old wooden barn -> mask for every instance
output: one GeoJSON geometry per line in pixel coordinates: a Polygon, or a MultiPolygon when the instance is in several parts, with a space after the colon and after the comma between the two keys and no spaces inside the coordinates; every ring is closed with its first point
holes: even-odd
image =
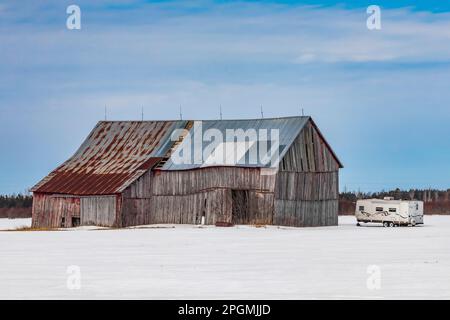
{"type": "MultiPolygon", "coordinates": [[[[159,121],[105,121],[99,122],[75,154],[32,188],[33,198],[32,227],[71,227],[81,225],[92,225],[122,227],[137,225],[166,223],[177,224],[199,224],[202,220],[207,224],[269,224],[289,226],[326,226],[337,225],[339,169],[342,165],[314,122],[310,117],[288,117],[284,118],[245,120],[159,121]],[[195,145],[194,141],[200,128],[204,132],[211,128],[224,135],[229,130],[277,130],[279,157],[274,164],[237,162],[223,165],[211,164],[207,158],[185,164],[174,160],[174,155],[186,152],[186,144],[195,145]]],[[[200,141],[200,157],[210,143],[206,141],[200,141]]],[[[192,157],[197,158],[199,151],[192,148],[192,157]]],[[[238,141],[227,141],[234,145],[238,141]]],[[[249,149],[242,156],[248,156],[249,149]]]]}

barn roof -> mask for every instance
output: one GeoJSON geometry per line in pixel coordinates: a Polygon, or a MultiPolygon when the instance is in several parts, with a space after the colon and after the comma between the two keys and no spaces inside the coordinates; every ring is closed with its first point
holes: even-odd
{"type": "MultiPolygon", "coordinates": [[[[241,129],[245,131],[253,128],[258,134],[262,128],[267,130],[267,135],[270,140],[270,129],[277,129],[279,133],[279,155],[278,159],[282,158],[298,135],[310,118],[311,117],[287,117],[283,118],[271,118],[243,120],[205,120],[201,121],[201,126],[193,126],[191,136],[195,136],[196,131],[201,131],[205,132],[209,129],[215,129],[220,131],[225,140],[227,135],[227,130],[236,130],[241,129]]],[[[162,168],[162,170],[182,170],[199,168],[209,166],[206,162],[198,163],[192,161],[189,163],[175,163],[171,157],[162,168]]],[[[186,147],[191,149],[191,153],[193,160],[200,157],[204,154],[206,148],[210,145],[211,141],[203,141],[202,148],[194,148],[195,144],[188,141],[184,140],[180,147],[186,147]]],[[[271,163],[262,164],[259,158],[253,163],[247,162],[238,166],[246,167],[271,167],[271,163]]],[[[243,157],[248,156],[248,151],[243,157]]],[[[236,158],[236,162],[240,161],[236,158]]],[[[256,149],[259,146],[255,145],[256,149]]]]}
{"type": "MultiPolygon", "coordinates": [[[[99,122],[75,154],[30,190],[34,192],[80,195],[91,195],[114,194],[120,193],[147,171],[159,163],[159,170],[184,170],[204,167],[206,163],[190,164],[176,164],[171,157],[167,158],[173,151],[187,143],[187,139],[183,138],[179,144],[172,142],[171,135],[175,129],[189,129],[190,136],[194,137],[199,123],[204,131],[213,128],[218,130],[226,137],[226,129],[256,129],[279,130],[279,159],[283,158],[289,147],[309,120],[313,120],[309,117],[288,117],[282,118],[243,120],[213,120],[185,121],[181,120],[169,121],[103,121],[99,122]]],[[[238,165],[245,167],[261,167],[270,166],[270,163],[266,165],[259,163],[238,165]]],[[[197,152],[203,152],[208,143],[203,142],[202,147],[197,152]]],[[[339,159],[333,153],[340,166],[339,159]]]]}
{"type": "Polygon", "coordinates": [[[170,133],[179,125],[183,125],[183,121],[152,121],[110,122],[99,122],[75,154],[30,190],[34,192],[44,192],[65,194],[84,195],[114,194],[120,192],[144,173],[152,166],[152,161],[157,161],[156,154],[165,147],[164,141],[170,140],[170,133]]]}

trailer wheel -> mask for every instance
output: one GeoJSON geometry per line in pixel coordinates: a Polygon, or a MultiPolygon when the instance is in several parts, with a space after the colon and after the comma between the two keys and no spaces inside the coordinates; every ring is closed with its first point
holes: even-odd
{"type": "Polygon", "coordinates": [[[389,227],[389,223],[387,222],[383,222],[383,227],[389,227]]]}
{"type": "Polygon", "coordinates": [[[389,227],[393,227],[396,225],[392,222],[390,222],[389,225],[389,227]]]}
{"type": "Polygon", "coordinates": [[[412,219],[411,222],[411,226],[414,226],[412,227],[416,226],[416,222],[415,219],[412,219]]]}
{"type": "Polygon", "coordinates": [[[360,226],[361,226],[359,222],[355,225],[359,227],[360,226]]]}

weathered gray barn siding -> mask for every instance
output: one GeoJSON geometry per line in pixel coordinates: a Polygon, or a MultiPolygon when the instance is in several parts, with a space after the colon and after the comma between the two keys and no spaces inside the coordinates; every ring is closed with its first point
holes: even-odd
{"type": "Polygon", "coordinates": [[[124,191],[122,212],[121,216],[122,226],[159,223],[199,223],[204,214],[206,224],[214,224],[218,222],[232,222],[232,190],[249,190],[249,207],[248,223],[262,223],[266,224],[271,223],[273,212],[273,192],[275,184],[275,175],[260,175],[260,168],[214,167],[200,169],[173,171],[166,171],[162,170],[150,171],[145,174],[124,191]]]}
{"type": "Polygon", "coordinates": [[[338,172],[320,172],[316,173],[312,172],[292,172],[280,171],[277,175],[277,182],[275,190],[275,197],[276,199],[312,201],[316,201],[337,199],[339,190],[338,189],[338,172]]]}
{"type": "Polygon", "coordinates": [[[275,200],[274,216],[273,225],[282,225],[300,227],[329,226],[337,225],[338,221],[337,220],[338,201],[334,200],[314,201],[293,201],[280,199],[282,200],[275,200]]]}
{"type": "Polygon", "coordinates": [[[279,167],[280,171],[313,172],[322,172],[339,171],[340,165],[325,141],[321,136],[318,130],[310,120],[305,126],[287,152],[281,161],[279,167]]]}
{"type": "Polygon", "coordinates": [[[260,168],[223,167],[207,167],[199,169],[174,171],[159,171],[154,173],[153,194],[158,195],[168,195],[187,194],[217,188],[239,189],[252,190],[269,191],[273,192],[275,183],[275,175],[260,175],[260,168]]]}
{"type": "Polygon", "coordinates": [[[116,226],[116,212],[117,196],[100,196],[82,197],[66,195],[56,195],[40,193],[35,193],[33,196],[32,221],[33,227],[48,228],[73,227],[75,217],[80,225],[116,226]]]}
{"type": "Polygon", "coordinates": [[[32,227],[49,228],[72,227],[73,218],[80,218],[80,198],[76,197],[38,193],[34,193],[33,197],[32,218],[32,227]]]}
{"type": "Polygon", "coordinates": [[[80,208],[81,224],[84,225],[111,226],[116,226],[116,196],[91,196],[89,197],[82,197],[80,200],[80,208]]]}
{"type": "Polygon", "coordinates": [[[337,225],[338,213],[339,181],[338,174],[340,165],[315,126],[310,121],[296,139],[280,163],[275,189],[274,224],[296,226],[322,226],[337,225]]]}
{"type": "Polygon", "coordinates": [[[201,217],[204,216],[206,224],[214,224],[218,221],[227,220],[229,215],[228,195],[226,189],[214,189],[209,191],[197,192],[192,194],[182,195],[155,195],[152,202],[150,216],[150,223],[165,223],[198,224],[201,222],[201,217]]]}

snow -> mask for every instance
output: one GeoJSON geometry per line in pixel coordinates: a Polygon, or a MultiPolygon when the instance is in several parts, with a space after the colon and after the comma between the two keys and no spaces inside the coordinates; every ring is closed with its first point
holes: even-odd
{"type": "Polygon", "coordinates": [[[8,219],[7,219],[5,217],[4,219],[0,219],[0,231],[3,230],[11,230],[24,227],[30,227],[31,225],[31,218],[8,219]]]}
{"type": "MultiPolygon", "coordinates": [[[[0,232],[0,299],[106,299],[294,299],[450,299],[450,216],[425,216],[425,226],[396,228],[370,227],[356,227],[354,217],[340,217],[338,227],[300,228],[239,226],[230,228],[202,227],[182,225],[174,226],[145,226],[127,229],[109,229],[81,228],[68,231],[34,231],[0,232]],[[73,276],[67,273],[68,266],[80,267],[80,290],[70,290],[73,276]],[[367,286],[371,265],[380,270],[380,287],[367,286]]],[[[0,220],[0,226],[11,224],[0,220]]]]}

